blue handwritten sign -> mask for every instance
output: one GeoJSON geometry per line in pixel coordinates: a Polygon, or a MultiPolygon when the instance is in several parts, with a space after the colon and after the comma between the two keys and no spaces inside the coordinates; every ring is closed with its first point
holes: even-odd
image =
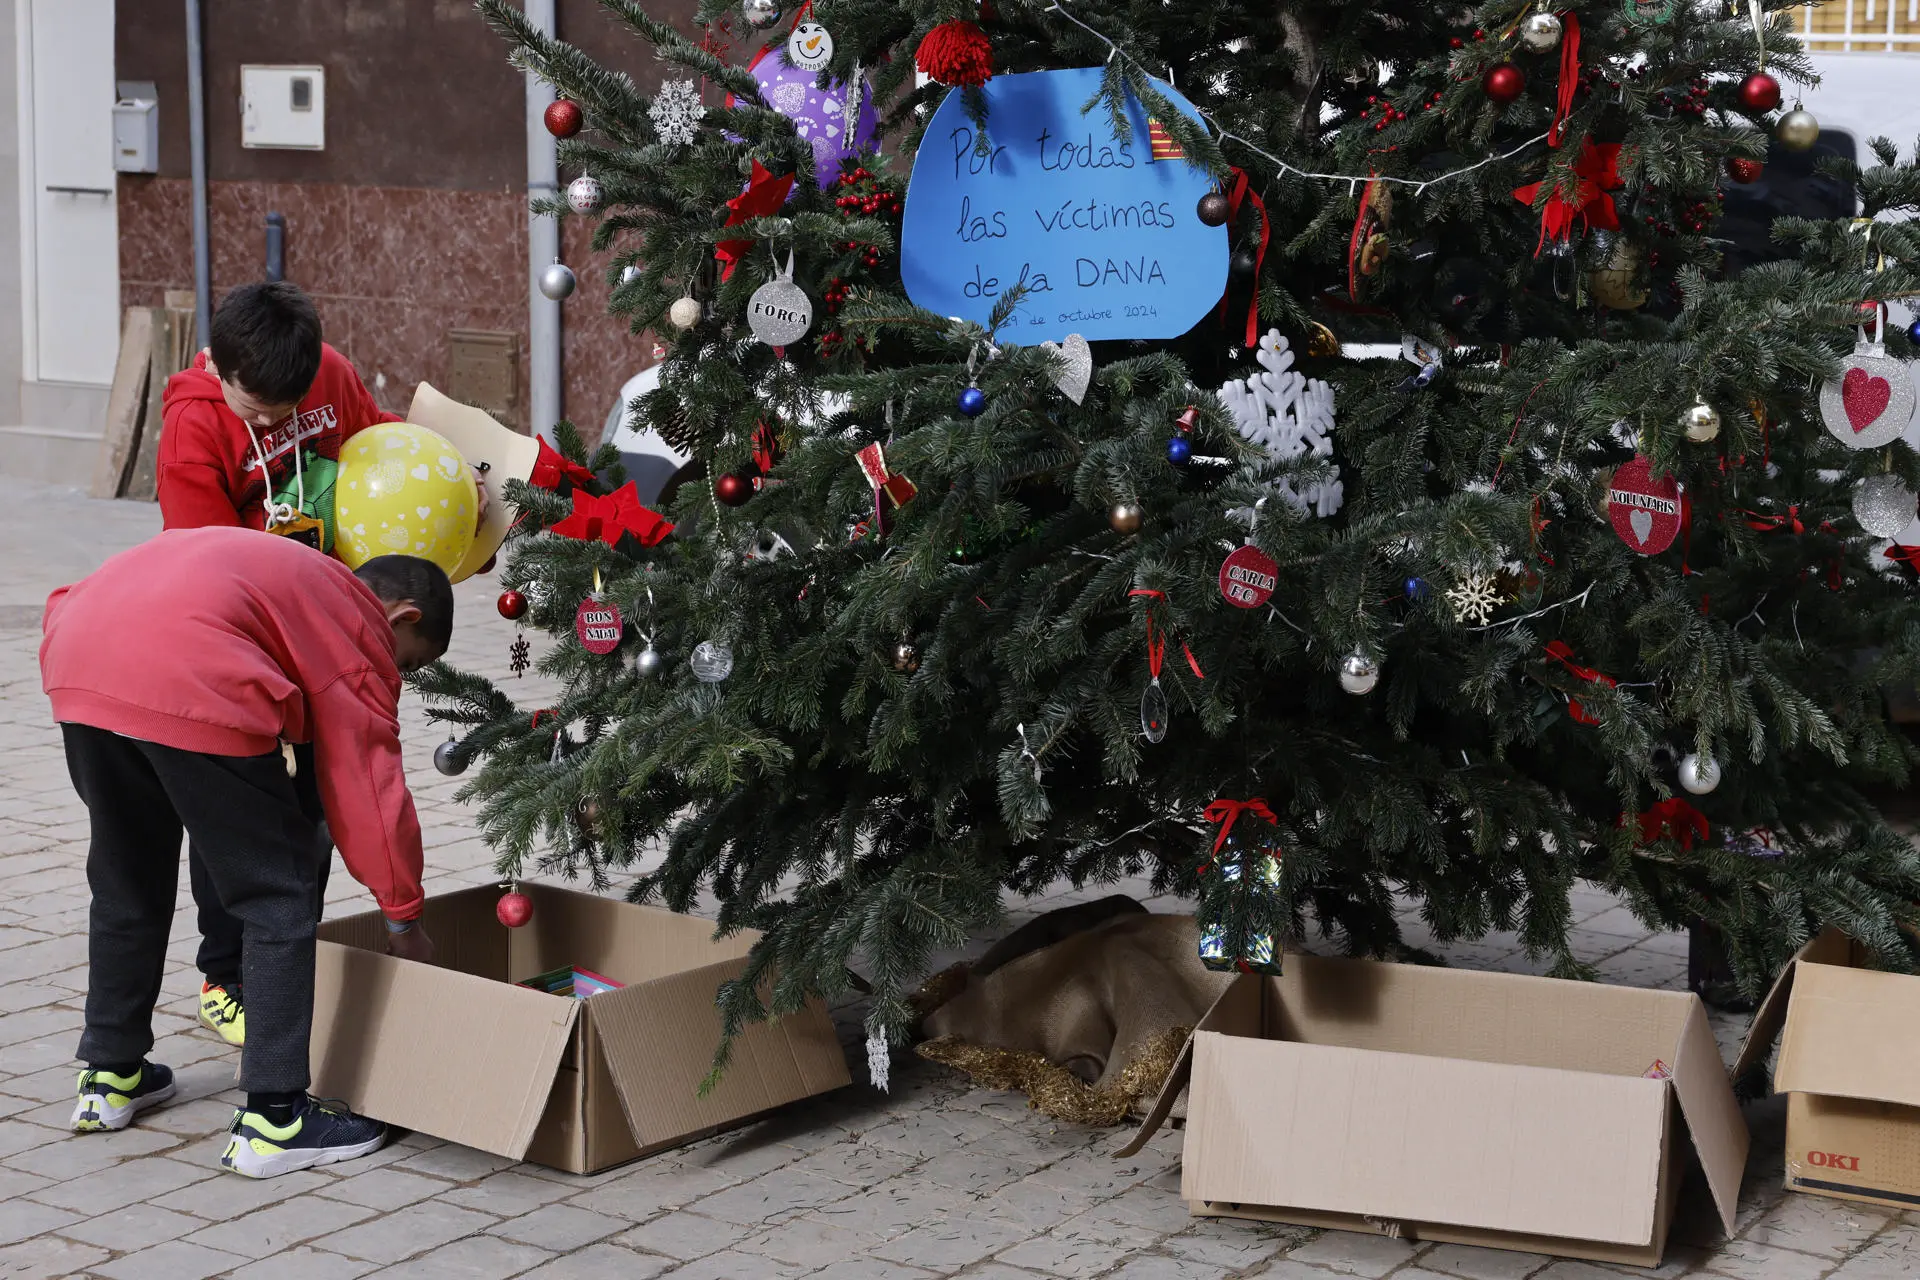
{"type": "MultiPolygon", "coordinates": [[[[1077,333],[1089,340],[1175,338],[1187,332],[1217,305],[1226,287],[1228,231],[1199,222],[1195,205],[1213,185],[1204,170],[1191,165],[1138,101],[1128,97],[1129,138],[1117,138],[1104,103],[1082,112],[1101,87],[1100,68],[994,76],[986,85],[988,149],[980,151],[978,132],[958,92],[947,94],[925,133],[912,170],[902,230],[902,278],[911,301],[934,312],[985,323],[1000,296],[1020,284],[1027,291],[1003,337],[1022,346],[1077,333]]],[[[1166,83],[1155,87],[1187,117],[1199,119],[1190,104],[1166,83]]]]}

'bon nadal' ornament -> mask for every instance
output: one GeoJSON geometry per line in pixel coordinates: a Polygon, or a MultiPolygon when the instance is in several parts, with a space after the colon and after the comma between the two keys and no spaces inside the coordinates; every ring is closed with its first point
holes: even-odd
{"type": "Polygon", "coordinates": [[[595,655],[606,655],[619,647],[623,634],[624,623],[617,605],[590,595],[579,607],[576,617],[576,633],[583,647],[595,655]]]}
{"type": "Polygon", "coordinates": [[[1254,609],[1268,601],[1277,587],[1277,563],[1255,546],[1248,544],[1233,551],[1224,561],[1219,574],[1218,583],[1220,591],[1227,602],[1241,608],[1254,609]]]}
{"type": "Polygon", "coordinates": [[[1672,476],[1653,477],[1649,458],[1637,455],[1617,470],[1610,484],[1608,496],[1608,515],[1615,531],[1629,547],[1642,554],[1655,555],[1666,551],[1678,536],[1682,523],[1682,495],[1680,486],[1672,476]]]}
{"type": "Polygon", "coordinates": [[[780,347],[796,342],[807,334],[812,324],[812,304],[806,293],[793,282],[794,256],[790,251],[785,267],[779,269],[774,279],[759,287],[749,300],[748,323],[756,338],[769,346],[780,347]]]}
{"type": "Polygon", "coordinates": [[[1884,343],[1884,308],[1876,308],[1874,335],[1870,342],[1862,325],[1854,353],[1846,360],[1844,376],[1823,383],[1820,395],[1821,418],[1831,434],[1852,449],[1883,448],[1903,435],[1913,415],[1916,399],[1914,385],[1904,362],[1887,356],[1884,343]]]}

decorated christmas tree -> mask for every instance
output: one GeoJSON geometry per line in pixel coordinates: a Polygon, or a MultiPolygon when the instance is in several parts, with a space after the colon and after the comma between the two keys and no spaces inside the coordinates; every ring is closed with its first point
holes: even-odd
{"type": "Polygon", "coordinates": [[[1882,144],[1872,166],[1829,165],[1863,201],[1862,219],[1775,224],[1775,260],[1734,273],[1715,238],[1721,195],[1819,132],[1782,87],[1808,75],[1772,11],[1650,0],[1448,7],[1037,0],[701,4],[698,42],[632,0],[601,0],[671,70],[657,94],[530,28],[507,0],[479,0],[519,65],[556,85],[569,197],[538,212],[599,219],[592,269],[614,283],[613,309],[667,345],[661,381],[631,416],[705,465],[653,512],[565,427],[557,487],[515,489],[524,514],[504,565],[502,610],[558,637],[541,664],[565,689],[553,707],[516,706],[511,675],[431,670],[419,682],[459,740],[503,872],[643,870],[633,891],[685,910],[710,893],[721,929],[762,931],[745,976],[719,994],[730,1027],[868,982],[870,1049],[903,1039],[929,958],[991,925],[1008,897],[1137,874],[1198,897],[1206,964],[1267,970],[1316,933],[1353,953],[1408,956],[1395,912],[1411,898],[1440,940],[1511,929],[1561,976],[1585,972],[1570,948],[1568,891],[1579,878],[1617,890],[1648,923],[1716,927],[1749,991],[1819,925],[1839,924],[1894,967],[1916,963],[1920,860],[1860,790],[1907,776],[1914,748],[1888,721],[1881,692],[1920,673],[1920,611],[1897,539],[1915,515],[1908,346],[1881,304],[1920,289],[1912,270],[1920,176],[1882,144]]]}

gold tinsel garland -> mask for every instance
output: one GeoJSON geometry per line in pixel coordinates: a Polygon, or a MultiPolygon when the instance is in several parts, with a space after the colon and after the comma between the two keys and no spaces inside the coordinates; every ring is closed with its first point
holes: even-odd
{"type": "Polygon", "coordinates": [[[1134,1046],[1116,1082],[1103,1087],[1094,1087],[1037,1053],[979,1046],[948,1035],[916,1045],[918,1055],[966,1073],[981,1088],[1026,1092],[1032,1108],[1058,1120],[1107,1128],[1122,1123],[1138,1104],[1156,1098],[1173,1067],[1191,1029],[1180,1027],[1163,1031],[1134,1046]]]}

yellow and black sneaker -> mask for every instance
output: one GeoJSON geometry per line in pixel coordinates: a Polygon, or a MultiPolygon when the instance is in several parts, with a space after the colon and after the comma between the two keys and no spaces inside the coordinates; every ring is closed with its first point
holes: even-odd
{"type": "Polygon", "coordinates": [[[245,1043],[245,1019],[241,985],[236,982],[227,984],[203,983],[200,995],[200,1021],[231,1046],[240,1047],[245,1043]]]}
{"type": "Polygon", "coordinates": [[[341,1103],[307,1097],[289,1123],[280,1126],[258,1112],[244,1109],[237,1112],[230,1128],[231,1138],[220,1161],[223,1167],[251,1178],[268,1178],[303,1169],[357,1158],[377,1151],[388,1138],[385,1124],[353,1113],[341,1103]]]}
{"type": "Polygon", "coordinates": [[[139,1112],[171,1099],[176,1092],[173,1072],[164,1065],[145,1063],[127,1075],[102,1069],[90,1068],[79,1074],[78,1101],[70,1123],[71,1130],[78,1133],[118,1131],[126,1128],[139,1112]]]}

